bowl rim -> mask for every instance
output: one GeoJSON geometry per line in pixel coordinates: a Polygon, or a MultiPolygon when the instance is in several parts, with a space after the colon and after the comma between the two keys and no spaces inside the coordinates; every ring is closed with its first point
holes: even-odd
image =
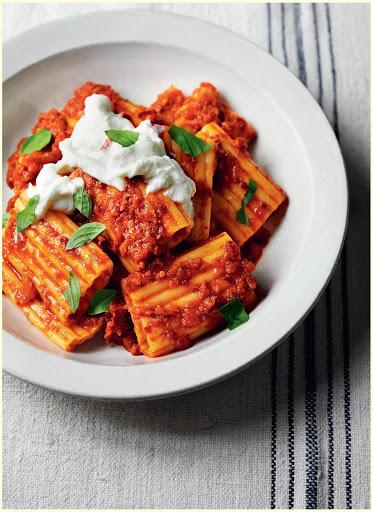
{"type": "MultiPolygon", "coordinates": [[[[63,52],[97,44],[132,42],[162,44],[194,51],[205,57],[216,59],[216,49],[222,59],[230,57],[230,66],[245,79],[248,75],[244,67],[239,68],[240,55],[260,62],[259,81],[265,83],[276,75],[276,90],[270,92],[275,102],[284,105],[284,110],[299,134],[301,143],[312,163],[312,169],[331,168],[338,170],[333,188],[334,195],[322,204],[319,216],[322,220],[320,249],[324,266],[316,272],[311,263],[321,256],[310,243],[311,236],[307,241],[293,275],[290,279],[294,287],[299,284],[299,277],[307,270],[310,274],[302,284],[305,296],[298,296],[291,313],[278,306],[277,316],[286,313],[290,318],[271,318],[271,329],[259,334],[264,343],[263,350],[250,351],[245,343],[245,325],[228,335],[232,343],[237,343],[237,350],[228,354],[224,344],[209,345],[203,350],[178,358],[159,361],[155,364],[136,365],[123,367],[98,365],[57,357],[32,347],[6,331],[3,335],[3,367],[6,372],[34,384],[56,391],[78,396],[103,399],[149,400],[193,391],[227,378],[252,364],[274,348],[300,324],[321,296],[334,270],[341,252],[347,228],[348,212],[348,197],[347,176],[338,142],[326,116],[304,85],[281,63],[254,43],[228,29],[193,17],[166,12],[130,8],[125,10],[113,10],[76,15],[46,23],[22,33],[7,41],[3,49],[3,76],[5,81],[31,65],[63,52]],[[293,102],[294,94],[302,103],[304,110],[298,112],[293,102]],[[159,23],[168,23],[167,33],[155,29],[159,23]],[[111,22],[111,31],[100,31],[100,25],[111,22]],[[182,35],[192,27],[193,23],[193,38],[186,38],[182,35]],[[40,45],[40,39],[51,41],[49,45],[40,45]],[[141,16],[141,40],[137,27],[141,16]],[[62,37],[67,28],[71,37],[62,37]],[[317,130],[309,129],[310,124],[317,125],[317,130]],[[211,41],[208,46],[202,44],[205,39],[211,41]],[[290,99],[288,93],[289,87],[292,92],[290,99]],[[302,115],[307,109],[307,116],[302,115]]],[[[310,221],[310,233],[318,233],[310,221]]]]}

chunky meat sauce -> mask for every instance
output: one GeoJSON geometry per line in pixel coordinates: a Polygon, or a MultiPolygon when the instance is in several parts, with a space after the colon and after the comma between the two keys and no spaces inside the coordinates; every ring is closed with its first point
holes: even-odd
{"type": "Polygon", "coordinates": [[[59,143],[70,135],[71,131],[65,120],[56,109],[52,109],[47,112],[42,113],[39,117],[37,122],[31,130],[33,134],[43,129],[47,128],[52,131],[53,137],[51,143],[41,151],[36,151],[27,155],[20,153],[20,149],[26,137],[22,138],[19,142],[15,151],[8,159],[7,182],[8,186],[17,190],[21,190],[26,187],[29,183],[34,183],[37,176],[44,164],[51,163],[56,163],[62,156],[59,147],[59,143]]]}
{"type": "Polygon", "coordinates": [[[141,352],[136,339],[131,318],[124,300],[115,299],[110,306],[108,311],[105,315],[105,328],[104,339],[107,344],[114,343],[114,344],[123,345],[127,351],[134,355],[140,355],[141,352]]]}
{"type": "MultiPolygon", "coordinates": [[[[82,176],[85,187],[92,199],[94,208],[90,221],[96,220],[105,224],[112,234],[110,242],[101,235],[96,241],[102,248],[137,262],[141,270],[126,277],[121,273],[114,286],[119,288],[120,278],[123,292],[127,293],[154,281],[167,279],[170,288],[182,284],[189,287],[190,291],[198,293],[198,299],[182,309],[171,304],[146,309],[141,312],[148,317],[153,325],[161,326],[165,336],[178,349],[185,348],[193,343],[186,331],[205,323],[218,326],[222,318],[218,309],[233,298],[239,298],[247,308],[252,308],[255,300],[255,281],[252,275],[254,264],[241,256],[238,246],[232,242],[226,244],[223,257],[213,264],[214,279],[198,285],[191,284],[192,278],[203,270],[211,270],[211,266],[197,258],[181,263],[175,263],[172,254],[161,255],[167,252],[168,237],[164,223],[164,203],[157,200],[153,193],[152,199],[146,198],[132,180],[123,192],[101,183],[79,169],[74,169],[70,177],[82,176]]],[[[53,135],[51,143],[41,151],[36,151],[28,155],[21,154],[20,149],[26,138],[20,140],[15,151],[8,159],[7,184],[15,190],[15,197],[8,203],[8,210],[12,209],[17,196],[29,183],[33,183],[44,164],[57,162],[62,156],[58,146],[61,141],[70,136],[74,126],[83,113],[85,99],[92,94],[104,94],[110,99],[113,111],[129,119],[136,125],[144,119],[167,126],[175,124],[196,133],[207,123],[214,121],[224,128],[240,149],[245,150],[256,138],[255,129],[228,106],[214,86],[204,82],[188,97],[175,87],[171,87],[159,95],[150,107],[131,104],[108,85],[87,82],[78,89],[60,112],[54,108],[41,114],[31,132],[35,133],[44,128],[50,129],[53,135]]],[[[105,342],[123,345],[133,356],[140,353],[129,312],[122,296],[119,292],[105,315],[105,342]]],[[[220,157],[221,168],[216,180],[223,184],[225,180],[239,181],[239,169],[223,153],[220,157]]],[[[5,245],[3,255],[6,261],[10,245],[17,244],[17,250],[22,250],[23,236],[15,233],[15,217],[13,213],[6,228],[10,234],[10,244],[5,245]]],[[[26,273],[22,278],[27,293],[16,300],[22,305],[39,295],[31,279],[26,273]]],[[[249,257],[255,261],[259,258],[265,239],[258,236],[250,246],[249,257]]],[[[197,186],[199,194],[208,196],[212,193],[201,182],[197,186]]],[[[79,226],[86,221],[84,217],[77,213],[72,216],[79,226]]],[[[186,155],[185,166],[193,167],[193,159],[186,155]]],[[[82,325],[87,321],[82,316],[82,325]]]]}
{"type": "Polygon", "coordinates": [[[84,181],[84,186],[93,201],[93,211],[90,219],[101,222],[110,229],[112,236],[108,246],[113,252],[129,258],[135,262],[141,267],[151,258],[165,252],[169,242],[169,238],[164,225],[164,220],[167,213],[163,202],[157,199],[157,195],[144,196],[136,185],[134,180],[130,180],[125,190],[122,191],[99,182],[81,170],[73,170],[71,177],[82,177],[84,181]]]}
{"type": "Polygon", "coordinates": [[[238,246],[232,242],[225,244],[223,256],[209,264],[200,258],[192,258],[181,262],[169,263],[161,269],[159,264],[151,266],[145,271],[131,274],[122,280],[122,286],[124,294],[132,292],[148,284],[159,281],[167,280],[168,288],[173,289],[181,285],[188,287],[185,296],[190,292],[198,293],[198,299],[192,301],[185,306],[179,308],[176,304],[159,305],[144,307],[137,311],[138,315],[148,317],[151,325],[162,328],[162,336],[167,338],[178,350],[186,348],[194,342],[188,334],[188,330],[197,328],[204,324],[215,325],[221,323],[222,317],[218,309],[234,298],[239,298],[246,308],[250,309],[254,306],[256,282],[252,275],[255,265],[248,260],[241,258],[238,246]],[[214,277],[210,280],[192,284],[193,277],[209,271],[213,271],[214,277]]]}

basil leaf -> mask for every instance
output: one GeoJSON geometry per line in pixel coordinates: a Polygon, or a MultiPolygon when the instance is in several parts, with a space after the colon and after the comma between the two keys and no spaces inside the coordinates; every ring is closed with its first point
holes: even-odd
{"type": "Polygon", "coordinates": [[[170,136],[183,150],[187,154],[196,157],[210,149],[211,145],[207,143],[203,140],[192,133],[182,128],[175,125],[173,125],[169,128],[168,132],[170,136]]]}
{"type": "Polygon", "coordinates": [[[96,222],[91,222],[93,223],[88,223],[81,226],[75,231],[67,243],[66,248],[68,250],[83,246],[93,240],[107,228],[104,224],[96,222]]]}
{"type": "Polygon", "coordinates": [[[64,295],[68,302],[72,313],[75,313],[78,307],[81,293],[80,283],[76,275],[69,271],[69,282],[68,286],[64,295]]]}
{"type": "Polygon", "coordinates": [[[246,214],[244,206],[243,207],[241,203],[241,206],[239,210],[238,210],[236,214],[236,219],[242,224],[247,225],[251,222],[250,221],[246,214]]]}
{"type": "Polygon", "coordinates": [[[2,228],[5,228],[7,222],[10,217],[10,214],[7,212],[3,214],[2,219],[2,228]]]}
{"type": "Polygon", "coordinates": [[[102,289],[97,291],[89,303],[88,310],[88,315],[96,315],[105,312],[107,312],[110,305],[113,299],[116,294],[116,290],[108,289],[102,289]]]}
{"type": "Polygon", "coordinates": [[[246,312],[242,303],[239,299],[235,298],[226,304],[222,306],[219,310],[223,316],[228,326],[229,330],[232,330],[249,320],[249,316],[246,312]]]}
{"type": "Polygon", "coordinates": [[[20,149],[20,153],[27,155],[33,152],[41,150],[49,144],[52,138],[52,132],[48,129],[43,129],[27,138],[22,145],[20,149]]]}
{"type": "Polygon", "coordinates": [[[109,139],[110,139],[115,142],[116,142],[125,147],[128,147],[132,145],[137,141],[139,137],[139,133],[129,130],[116,130],[113,129],[105,131],[105,132],[109,139]]]}
{"type": "Polygon", "coordinates": [[[245,208],[247,204],[251,201],[254,195],[257,188],[257,184],[254,180],[250,179],[247,186],[248,190],[243,197],[240,209],[237,211],[236,218],[239,222],[246,225],[250,224],[250,221],[246,214],[245,208]]]}
{"type": "Polygon", "coordinates": [[[24,209],[16,214],[16,228],[18,233],[21,232],[28,227],[34,222],[35,218],[35,211],[40,197],[39,195],[35,195],[29,199],[28,203],[24,209]]]}
{"type": "Polygon", "coordinates": [[[88,219],[91,216],[92,210],[92,202],[91,198],[83,186],[77,190],[73,195],[73,206],[88,219]]]}

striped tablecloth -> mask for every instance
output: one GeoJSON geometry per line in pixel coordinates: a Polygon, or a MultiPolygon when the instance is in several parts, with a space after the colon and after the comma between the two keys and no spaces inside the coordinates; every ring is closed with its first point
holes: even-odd
{"type": "MultiPolygon", "coordinates": [[[[340,262],[326,291],[306,320],[282,345],[249,369],[226,381],[190,395],[149,403],[101,403],[59,395],[32,386],[5,375],[3,387],[4,425],[4,468],[3,505],[7,508],[369,508],[369,104],[369,6],[341,4],[142,4],[141,8],[161,9],[188,14],[215,22],[246,36],[270,52],[300,78],[323,108],[340,141],[350,181],[350,226],[340,262]]],[[[79,12],[115,8],[134,8],[134,4],[9,4],[4,6],[4,38],[46,21],[79,12]]]]}

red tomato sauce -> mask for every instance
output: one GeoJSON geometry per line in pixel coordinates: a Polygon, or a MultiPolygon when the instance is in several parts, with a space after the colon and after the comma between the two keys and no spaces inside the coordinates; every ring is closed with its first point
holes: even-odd
{"type": "MultiPolygon", "coordinates": [[[[111,285],[126,294],[152,282],[167,279],[170,288],[185,284],[190,292],[198,292],[198,299],[183,308],[170,304],[144,308],[140,313],[149,317],[151,324],[162,328],[163,336],[178,349],[186,348],[193,343],[187,331],[207,322],[211,329],[223,321],[219,308],[234,298],[240,299],[248,311],[256,304],[256,283],[252,273],[269,238],[269,233],[263,228],[254,236],[244,249],[245,258],[241,258],[238,246],[233,241],[226,244],[223,257],[210,264],[199,258],[191,258],[183,262],[175,262],[175,256],[168,251],[171,236],[167,232],[164,221],[167,210],[163,202],[157,199],[156,193],[145,197],[139,187],[140,179],[130,180],[124,192],[101,183],[79,169],[75,169],[70,177],[82,177],[87,191],[93,201],[93,210],[90,221],[96,220],[105,224],[111,235],[109,241],[100,235],[95,241],[105,251],[109,248],[112,252],[134,261],[141,270],[127,276],[115,267],[111,285]],[[190,284],[194,276],[209,270],[213,270],[214,278],[197,285],[190,284]]],[[[159,95],[149,108],[130,103],[108,85],[87,82],[77,89],[60,113],[54,108],[40,115],[31,133],[47,128],[53,133],[52,142],[42,150],[26,155],[19,153],[25,137],[19,142],[15,151],[8,159],[7,183],[17,194],[29,184],[34,182],[44,163],[56,163],[62,157],[58,144],[71,134],[73,127],[84,111],[84,100],[92,94],[103,94],[109,98],[114,112],[128,118],[136,125],[144,118],[166,126],[176,124],[196,133],[207,123],[216,122],[230,135],[238,149],[246,151],[248,145],[256,139],[255,129],[235,112],[230,107],[211,83],[203,83],[187,97],[175,87],[171,87],[159,95]]],[[[136,356],[140,352],[127,306],[120,292],[104,315],[105,325],[104,342],[119,344],[136,356]]],[[[242,171],[236,161],[222,152],[219,148],[219,170],[214,180],[214,187],[222,186],[227,182],[241,183],[240,175],[242,171]]],[[[8,250],[23,251],[24,233],[16,234],[14,215],[8,223],[6,230],[8,234],[4,252],[4,259],[8,250]]],[[[17,304],[24,305],[38,295],[30,276],[24,274],[22,278],[23,291],[18,293],[17,304]]],[[[81,325],[90,325],[94,320],[80,312],[87,307],[88,297],[84,297],[74,318],[81,318],[81,325]]],[[[211,192],[205,184],[196,180],[197,196],[202,202],[211,197],[211,192]]],[[[183,168],[191,176],[195,163],[195,159],[184,154],[183,168]]],[[[79,225],[87,221],[77,212],[72,217],[79,225]]],[[[40,288],[39,293],[47,305],[48,299],[40,288]]],[[[15,197],[8,204],[8,210],[14,206],[15,197]]],[[[173,250],[173,254],[180,252],[182,244],[173,250]]],[[[61,238],[61,244],[65,245],[67,240],[61,238]]],[[[212,221],[211,236],[215,228],[212,221]]]]}
{"type": "Polygon", "coordinates": [[[104,341],[108,344],[112,343],[124,346],[125,349],[133,355],[140,355],[141,353],[133,328],[133,324],[126,305],[123,299],[115,299],[110,306],[108,311],[105,315],[105,326],[104,341]]]}
{"type": "Polygon", "coordinates": [[[20,140],[14,153],[8,159],[7,183],[9,187],[20,191],[30,183],[34,183],[36,178],[44,164],[51,163],[56,163],[62,156],[59,147],[59,143],[67,137],[70,136],[71,130],[68,126],[65,120],[56,109],[52,109],[41,114],[32,130],[33,134],[45,128],[51,130],[53,137],[51,143],[45,148],[40,151],[36,151],[28,155],[22,154],[20,149],[26,138],[20,140]]]}
{"type": "Polygon", "coordinates": [[[131,292],[156,281],[168,279],[168,288],[172,289],[180,285],[187,286],[186,294],[190,292],[198,292],[198,299],[180,308],[172,303],[144,307],[136,312],[141,316],[146,316],[149,320],[150,325],[162,328],[162,337],[167,338],[178,350],[186,348],[194,342],[188,334],[188,329],[196,329],[206,322],[212,326],[218,325],[223,319],[219,311],[220,307],[234,298],[240,299],[247,310],[251,309],[255,301],[255,292],[256,282],[252,275],[254,267],[253,263],[241,258],[238,246],[232,242],[225,244],[223,256],[211,263],[207,263],[200,258],[191,258],[184,261],[172,263],[160,270],[161,266],[159,262],[149,267],[146,271],[133,273],[122,280],[123,293],[127,294],[131,292]],[[190,284],[193,277],[211,270],[215,274],[213,278],[198,284],[190,284]]]}
{"type": "Polygon", "coordinates": [[[125,190],[121,191],[100,182],[80,170],[74,170],[70,177],[82,177],[84,181],[84,186],[93,201],[93,210],[90,221],[96,220],[103,223],[110,228],[111,233],[109,247],[113,252],[129,258],[141,266],[150,259],[166,252],[169,243],[170,237],[165,228],[164,221],[167,210],[164,203],[154,194],[147,196],[142,194],[138,185],[140,180],[130,180],[125,190]]]}

